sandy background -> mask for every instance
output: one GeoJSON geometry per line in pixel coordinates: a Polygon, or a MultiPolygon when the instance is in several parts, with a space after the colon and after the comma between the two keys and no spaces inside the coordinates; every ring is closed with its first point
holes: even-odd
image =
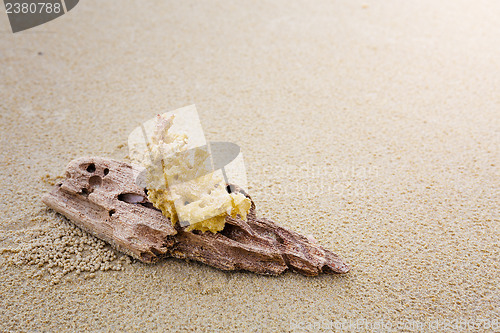
{"type": "Polygon", "coordinates": [[[413,320],[426,324],[465,319],[476,325],[500,320],[499,175],[500,155],[500,3],[493,1],[332,1],[300,2],[279,1],[237,2],[97,1],[85,0],[64,17],[28,31],[12,35],[5,13],[0,14],[0,260],[0,331],[121,331],[170,330],[291,331],[328,329],[340,320],[383,320],[387,327],[413,320]],[[71,159],[89,154],[125,160],[128,132],[155,114],[196,103],[208,140],[236,142],[244,151],[251,193],[261,214],[304,234],[314,234],[320,243],[345,258],[354,267],[348,275],[307,278],[291,272],[277,278],[239,272],[227,273],[198,264],[168,259],[152,266],[131,261],[74,228],[63,218],[46,209],[40,200],[71,159]],[[63,251],[69,258],[58,269],[58,259],[63,251]]]}

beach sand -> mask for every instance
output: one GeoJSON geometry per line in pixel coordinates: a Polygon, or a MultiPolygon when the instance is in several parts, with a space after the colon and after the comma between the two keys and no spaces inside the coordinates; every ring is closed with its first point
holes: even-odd
{"type": "Polygon", "coordinates": [[[461,323],[457,330],[496,331],[500,329],[499,167],[500,163],[500,3],[491,1],[402,1],[233,2],[97,1],[85,0],[63,17],[28,31],[12,34],[6,15],[0,13],[0,249],[0,331],[253,331],[272,332],[336,330],[370,331],[378,327],[392,331],[442,331],[461,323]],[[301,233],[314,235],[320,244],[343,257],[353,268],[348,274],[307,277],[291,272],[275,278],[244,272],[224,272],[199,263],[168,259],[151,266],[131,260],[75,228],[64,218],[47,209],[40,199],[63,174],[68,161],[83,156],[98,156],[127,160],[127,136],[134,128],[155,115],[195,103],[208,140],[235,142],[244,153],[250,190],[259,214],[301,233]],[[56,267],[65,253],[69,257],[60,268],[56,267]]]}

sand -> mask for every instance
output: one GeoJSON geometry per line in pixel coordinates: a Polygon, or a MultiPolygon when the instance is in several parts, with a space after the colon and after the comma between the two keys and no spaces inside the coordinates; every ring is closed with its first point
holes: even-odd
{"type": "Polygon", "coordinates": [[[0,249],[0,331],[281,331],[374,331],[500,331],[499,167],[500,163],[500,38],[499,3],[492,1],[390,1],[244,2],[85,1],[66,15],[37,28],[12,35],[5,13],[0,15],[0,249]],[[291,229],[315,236],[319,243],[342,256],[353,266],[350,274],[309,278],[290,272],[276,278],[241,272],[224,272],[201,264],[170,259],[149,266],[122,256],[44,207],[41,198],[73,158],[92,155],[127,160],[127,135],[138,125],[159,113],[196,103],[208,140],[237,142],[244,152],[251,194],[260,213],[291,229]]]}

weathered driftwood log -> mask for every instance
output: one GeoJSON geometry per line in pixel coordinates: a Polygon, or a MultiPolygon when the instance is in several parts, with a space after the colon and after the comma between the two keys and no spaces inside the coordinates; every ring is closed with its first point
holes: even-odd
{"type": "Polygon", "coordinates": [[[224,229],[218,233],[193,231],[185,232],[178,224],[174,227],[169,220],[147,200],[145,189],[137,185],[135,178],[140,171],[127,163],[96,157],[75,159],[68,165],[65,180],[55,186],[54,190],[44,196],[43,202],[51,208],[65,216],[78,226],[110,244],[120,251],[147,263],[156,261],[159,257],[164,256],[196,260],[224,270],[246,270],[261,274],[278,275],[289,268],[311,277],[323,273],[346,273],[350,268],[337,255],[318,245],[315,241],[279,226],[270,220],[256,216],[254,202],[246,221],[239,218],[227,217],[224,229]]]}

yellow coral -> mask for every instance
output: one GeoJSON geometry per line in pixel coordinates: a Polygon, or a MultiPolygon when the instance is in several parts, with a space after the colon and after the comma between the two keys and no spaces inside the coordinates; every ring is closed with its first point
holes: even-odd
{"type": "Polygon", "coordinates": [[[187,150],[187,135],[183,133],[173,133],[170,129],[174,120],[174,116],[167,118],[163,116],[158,116],[156,128],[150,144],[150,160],[147,164],[147,178],[148,198],[156,208],[160,209],[165,216],[170,218],[173,224],[179,222],[183,225],[187,225],[186,230],[210,231],[214,233],[223,230],[226,216],[230,215],[234,217],[238,215],[245,219],[251,205],[250,200],[240,193],[228,193],[221,175],[210,169],[209,153],[203,149],[187,150]]]}

